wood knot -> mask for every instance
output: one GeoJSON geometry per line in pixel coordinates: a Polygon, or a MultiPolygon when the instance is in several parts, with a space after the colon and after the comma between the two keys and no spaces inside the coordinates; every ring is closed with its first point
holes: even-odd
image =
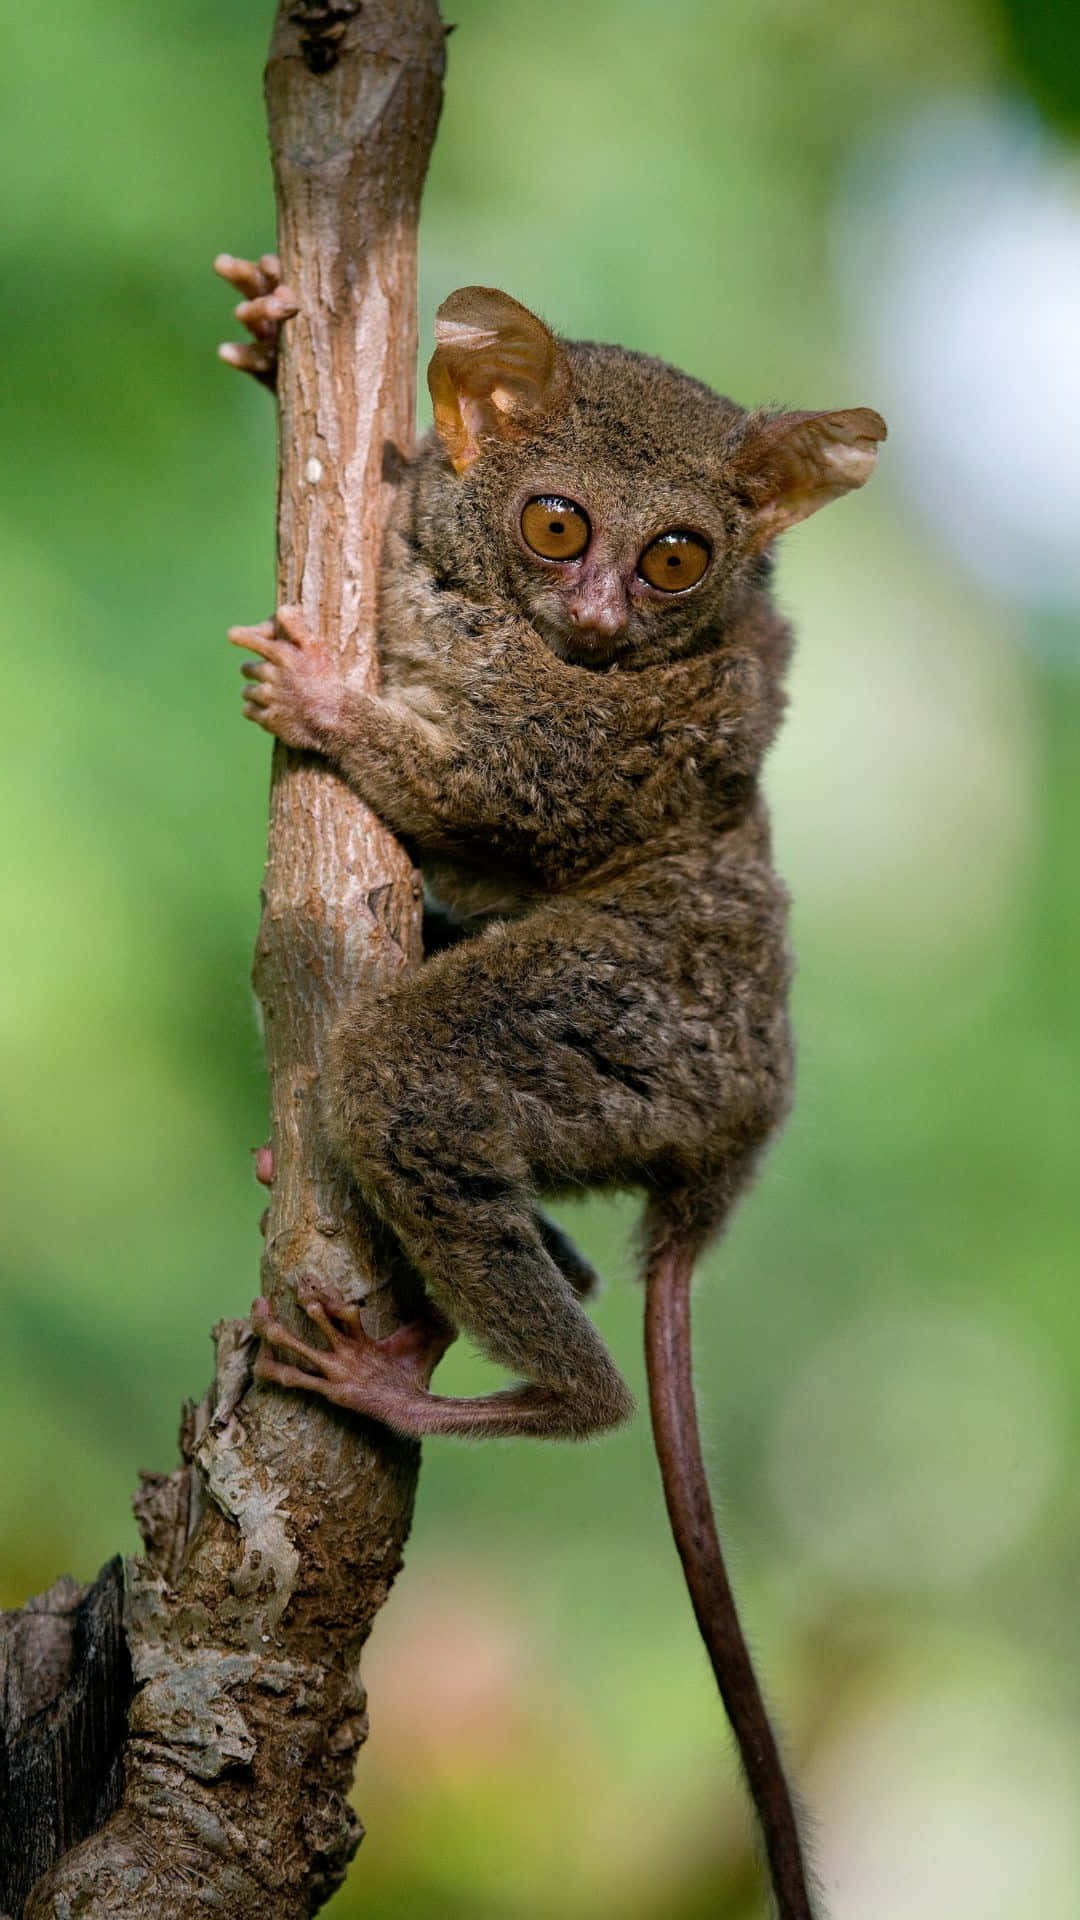
{"type": "Polygon", "coordinates": [[[300,49],[309,70],[315,74],[326,74],[337,64],[349,21],[362,11],[362,0],[310,0],[303,0],[289,11],[289,20],[300,29],[300,49]]]}

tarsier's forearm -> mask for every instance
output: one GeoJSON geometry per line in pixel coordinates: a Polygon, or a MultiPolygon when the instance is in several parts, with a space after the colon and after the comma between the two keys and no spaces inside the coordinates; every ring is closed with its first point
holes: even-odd
{"type": "Polygon", "coordinates": [[[426,842],[441,830],[444,782],[437,753],[423,725],[376,694],[351,687],[343,677],[338,658],[311,632],[299,607],[286,607],[271,621],[230,629],[229,639],[260,657],[245,664],[245,714],[292,748],[321,753],[393,830],[426,842]]]}
{"type": "Polygon", "coordinates": [[[516,714],[485,713],[481,739],[446,742],[393,699],[349,691],[343,696],[339,724],[324,731],[319,750],[390,829],[433,851],[480,839],[494,853],[522,860],[555,858],[575,865],[604,858],[615,846],[651,837],[660,824],[679,778],[674,754],[665,766],[660,743],[628,733],[622,741],[610,726],[566,730],[550,725],[529,735],[516,714]]]}
{"type": "MultiPolygon", "coordinates": [[[[454,822],[454,810],[448,804],[446,757],[421,723],[379,695],[347,689],[343,695],[339,723],[326,728],[318,750],[390,829],[423,845],[441,842],[454,822]]],[[[460,817],[465,796],[455,791],[456,811],[460,817]]]]}
{"type": "Polygon", "coordinates": [[[342,677],[337,657],[312,633],[298,608],[282,608],[274,621],[230,630],[232,639],[261,657],[245,666],[247,715],[291,746],[322,753],[392,830],[432,849],[454,847],[478,837],[502,857],[578,868],[604,858],[617,846],[649,838],[685,801],[685,785],[699,752],[723,753],[726,699],[714,693],[691,724],[676,725],[661,696],[642,698],[642,688],[623,686],[612,675],[593,690],[572,673],[543,717],[523,713],[514,702],[512,681],[459,716],[453,734],[415,716],[401,699],[352,688],[342,677]]]}

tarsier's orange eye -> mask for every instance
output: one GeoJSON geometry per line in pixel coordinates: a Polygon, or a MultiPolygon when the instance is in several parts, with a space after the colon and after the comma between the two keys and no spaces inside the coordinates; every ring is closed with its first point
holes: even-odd
{"type": "Polygon", "coordinates": [[[638,562],[638,572],[652,587],[669,592],[676,592],[694,586],[704,575],[710,559],[710,547],[701,537],[691,531],[676,529],[660,535],[644,550],[638,562]]]}
{"type": "Polygon", "coordinates": [[[588,545],[591,530],[589,521],[583,509],[570,501],[558,496],[541,496],[527,502],[521,517],[521,531],[526,543],[532,551],[547,559],[568,561],[578,558],[588,545]]]}

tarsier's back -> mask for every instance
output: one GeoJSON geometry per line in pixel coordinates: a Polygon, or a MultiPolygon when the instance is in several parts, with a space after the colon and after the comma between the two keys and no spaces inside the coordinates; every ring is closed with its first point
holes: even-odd
{"type": "MultiPolygon", "coordinates": [[[[778,533],[868,478],[885,427],[875,412],[751,413],[662,363],[612,347],[561,342],[505,293],[466,287],[440,308],[430,377],[436,427],[413,458],[385,549],[380,622],[381,694],[347,688],[295,610],[257,640],[249,712],[292,745],[322,751],[412,850],[442,911],[432,958],[391,988],[359,996],[337,1035],[325,1118],[361,1194],[388,1224],[424,1283],[432,1317],[390,1354],[325,1294],[302,1296],[330,1346],[320,1355],[261,1310],[257,1325],[271,1348],[303,1357],[305,1385],[405,1432],[586,1436],[627,1418],[628,1390],[581,1305],[595,1278],[565,1237],[537,1208],[543,1195],[619,1184],[647,1194],[647,1340],[651,1404],[668,1505],[694,1603],[760,1815],[781,1920],[810,1920],[811,1902],[788,1790],[728,1588],[702,1470],[690,1378],[688,1287],[693,1258],[722,1224],[789,1103],[785,892],[773,873],[759,774],[781,714],[789,632],[769,601],[770,546],[778,533]],[[473,1401],[430,1393],[429,1371],[455,1329],[467,1332],[522,1384],[473,1401]]],[[[264,1349],[263,1376],[297,1385],[297,1374],[264,1349]]]]}

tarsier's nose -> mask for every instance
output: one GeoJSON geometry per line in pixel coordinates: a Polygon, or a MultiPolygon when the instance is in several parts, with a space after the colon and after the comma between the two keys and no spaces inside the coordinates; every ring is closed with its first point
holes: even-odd
{"type": "Polygon", "coordinates": [[[611,638],[623,631],[627,620],[627,609],[625,597],[621,590],[606,586],[602,583],[593,583],[589,588],[575,595],[568,607],[570,619],[578,629],[611,638]]]}

